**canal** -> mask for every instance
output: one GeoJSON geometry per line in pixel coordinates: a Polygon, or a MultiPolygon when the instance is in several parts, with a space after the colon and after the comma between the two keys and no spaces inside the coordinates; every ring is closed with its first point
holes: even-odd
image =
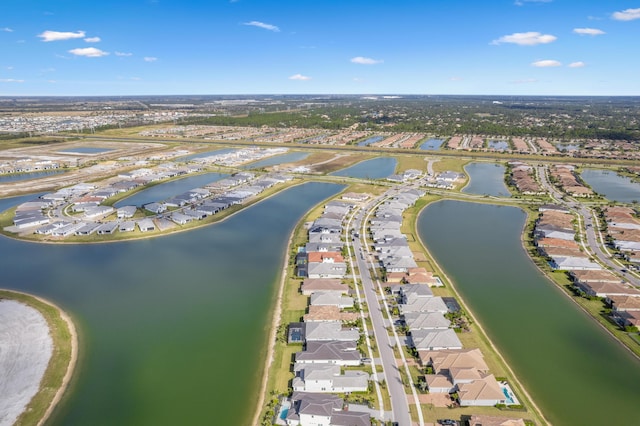
{"type": "Polygon", "coordinates": [[[640,414],[640,362],[607,333],[537,269],[522,247],[521,236],[526,217],[524,212],[517,208],[445,200],[427,206],[420,215],[417,223],[419,235],[435,259],[452,281],[465,301],[550,422],[556,425],[584,425],[631,424],[640,414]]]}
{"type": "MultiPolygon", "coordinates": [[[[49,424],[56,425],[202,425],[206,424],[243,425],[250,423],[261,377],[277,277],[282,269],[288,239],[295,225],[311,207],[341,190],[343,186],[321,183],[307,183],[289,189],[244,210],[223,222],[187,232],[145,240],[104,244],[37,244],[0,237],[2,286],[46,297],[66,310],[75,318],[81,336],[79,365],[72,388],[49,424]]],[[[26,198],[0,200],[0,208],[5,209],[26,198]]]]}

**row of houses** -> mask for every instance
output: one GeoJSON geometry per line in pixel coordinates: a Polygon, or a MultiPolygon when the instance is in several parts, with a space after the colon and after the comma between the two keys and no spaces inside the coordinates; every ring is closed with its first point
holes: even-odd
{"type": "Polygon", "coordinates": [[[521,162],[513,161],[508,163],[508,171],[509,175],[508,177],[509,183],[516,187],[516,188],[521,194],[528,195],[540,195],[546,193],[535,177],[535,170],[531,165],[521,162]]]}
{"type": "Polygon", "coordinates": [[[145,210],[155,214],[155,218],[148,217],[138,220],[131,220],[138,211],[138,206],[125,206],[115,209],[110,206],[100,205],[103,201],[119,192],[125,192],[138,186],[132,181],[130,186],[121,181],[99,188],[91,184],[81,184],[59,190],[55,193],[43,195],[40,199],[22,204],[17,208],[14,218],[14,229],[18,231],[33,227],[36,234],[47,235],[55,237],[84,236],[93,234],[108,235],[118,232],[131,232],[137,228],[142,232],[168,229],[176,225],[181,225],[213,215],[234,205],[244,203],[247,199],[255,196],[274,185],[291,179],[291,177],[277,174],[257,178],[254,174],[245,172],[226,178],[227,182],[223,184],[226,190],[220,191],[217,182],[211,183],[212,187],[196,188],[163,201],[150,203],[140,206],[145,210]],[[67,205],[73,213],[83,213],[82,216],[65,216],[57,217],[63,210],[67,205]],[[104,222],[102,220],[115,214],[116,219],[104,222]],[[173,209],[169,214],[167,209],[173,209]]]}
{"type": "Polygon", "coordinates": [[[425,375],[429,391],[433,393],[458,393],[459,403],[464,406],[491,406],[507,402],[502,389],[483,361],[482,355],[478,349],[465,349],[446,314],[460,308],[457,304],[434,295],[431,287],[442,286],[441,281],[431,273],[417,266],[405,236],[400,231],[403,211],[414,203],[423,194],[415,190],[405,190],[378,208],[370,223],[370,229],[376,255],[385,271],[387,283],[391,283],[390,290],[397,299],[400,320],[407,332],[406,344],[416,350],[423,366],[432,368],[434,373],[425,375]]]}
{"type": "MultiPolygon", "coordinates": [[[[601,298],[605,304],[611,308],[611,317],[622,326],[640,326],[640,290],[623,281],[621,278],[609,271],[602,269],[600,265],[590,260],[588,254],[583,251],[575,240],[575,233],[573,229],[573,216],[564,207],[549,205],[540,208],[541,213],[534,231],[534,239],[539,254],[548,258],[551,266],[556,269],[566,271],[572,282],[573,286],[578,293],[586,297],[601,298]]],[[[622,235],[629,231],[630,239],[636,223],[640,225],[633,216],[632,209],[620,207],[609,207],[604,212],[605,221],[622,235]]]]}
{"type": "Polygon", "coordinates": [[[576,197],[592,197],[594,194],[592,190],[585,185],[579,177],[575,169],[575,166],[563,164],[564,165],[554,165],[550,166],[550,178],[561,190],[570,195],[576,197]]]}
{"type": "Polygon", "coordinates": [[[638,220],[638,214],[633,208],[616,206],[610,206],[603,209],[603,217],[605,221],[607,232],[615,248],[620,251],[625,259],[630,262],[640,264],[640,220],[638,220]]]}
{"type": "Polygon", "coordinates": [[[290,407],[283,421],[288,425],[340,425],[369,426],[371,422],[369,413],[348,410],[343,399],[333,394],[338,393],[368,392],[370,376],[367,372],[349,367],[363,366],[363,356],[357,346],[361,336],[358,324],[361,315],[354,309],[354,300],[351,289],[343,281],[346,274],[346,264],[342,255],[344,244],[342,237],[344,220],[355,205],[338,201],[331,201],[325,205],[323,213],[308,226],[308,242],[299,251],[296,257],[296,269],[299,276],[304,277],[300,290],[302,294],[309,297],[309,305],[302,322],[290,323],[288,329],[288,344],[303,344],[302,350],[296,353],[294,359],[292,387],[293,393],[285,403],[290,407]]]}
{"type": "Polygon", "coordinates": [[[417,268],[413,253],[409,247],[406,237],[401,231],[403,211],[413,205],[425,192],[415,189],[405,189],[379,205],[368,224],[368,228],[376,254],[376,258],[386,274],[393,273],[408,273],[409,269],[417,268]]]}
{"type": "Polygon", "coordinates": [[[488,368],[479,349],[465,349],[446,314],[454,310],[453,304],[448,305],[441,297],[435,297],[427,284],[405,284],[392,287],[393,294],[397,292],[400,320],[407,329],[407,345],[414,348],[418,355],[421,365],[430,368],[431,372],[424,377],[430,393],[441,393],[450,394],[457,393],[460,406],[494,406],[498,404],[515,403],[506,399],[503,389],[488,368]]]}
{"type": "Polygon", "coordinates": [[[575,270],[600,270],[601,268],[599,264],[591,260],[589,255],[577,244],[574,223],[575,218],[565,207],[554,205],[544,205],[539,208],[539,217],[536,222],[533,234],[538,253],[548,259],[550,265],[553,269],[570,271],[575,270]]]}
{"type": "Polygon", "coordinates": [[[61,161],[45,160],[26,158],[21,158],[13,160],[0,162],[0,174],[28,173],[41,171],[56,170],[67,165],[61,161]]]}
{"type": "Polygon", "coordinates": [[[454,189],[457,183],[461,181],[465,176],[461,173],[450,171],[441,172],[434,176],[428,176],[425,180],[425,186],[428,187],[442,189],[454,189]]]}

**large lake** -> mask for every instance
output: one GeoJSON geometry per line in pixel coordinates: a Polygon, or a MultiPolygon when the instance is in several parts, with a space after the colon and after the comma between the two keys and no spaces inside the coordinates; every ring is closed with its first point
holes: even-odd
{"type": "Polygon", "coordinates": [[[363,161],[347,168],[330,173],[330,175],[368,179],[382,179],[394,174],[397,163],[396,158],[386,157],[379,157],[372,159],[363,161]]]}
{"type": "Polygon", "coordinates": [[[487,195],[505,197],[510,197],[511,195],[504,182],[505,167],[499,164],[493,163],[487,163],[473,162],[464,167],[465,171],[469,176],[469,182],[462,190],[462,192],[481,195],[487,195]]]}
{"type": "Polygon", "coordinates": [[[525,221],[525,213],[518,208],[470,203],[448,200],[429,205],[418,218],[418,233],[435,259],[453,281],[461,295],[551,423],[555,425],[591,425],[632,424],[640,415],[640,362],[607,333],[537,269],[521,246],[521,235],[525,221]]]}
{"type": "Polygon", "coordinates": [[[615,171],[611,171],[598,169],[586,169],[581,172],[580,176],[593,190],[602,195],[609,200],[626,203],[640,202],[640,183],[633,181],[627,177],[618,175],[615,171]]]}
{"type": "MultiPolygon", "coordinates": [[[[2,286],[46,297],[72,314],[81,332],[80,360],[75,381],[69,395],[50,423],[56,425],[249,425],[254,408],[265,355],[267,334],[278,275],[282,269],[288,239],[295,225],[311,207],[341,190],[343,186],[323,183],[306,183],[283,192],[246,209],[223,222],[183,233],[146,240],[105,244],[36,244],[0,237],[2,286]]],[[[0,209],[4,209],[31,197],[0,200],[0,209]]]]}

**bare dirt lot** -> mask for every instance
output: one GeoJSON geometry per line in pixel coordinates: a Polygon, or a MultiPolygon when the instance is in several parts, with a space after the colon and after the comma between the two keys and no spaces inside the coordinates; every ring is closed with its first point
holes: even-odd
{"type": "Polygon", "coordinates": [[[53,343],[46,320],[37,310],[19,302],[8,300],[0,300],[0,426],[12,425],[24,410],[31,399],[37,392],[42,378],[52,355],[53,343]]]}

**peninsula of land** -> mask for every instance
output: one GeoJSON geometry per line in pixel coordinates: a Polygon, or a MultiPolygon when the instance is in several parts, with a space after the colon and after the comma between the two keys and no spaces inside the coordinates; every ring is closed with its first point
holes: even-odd
{"type": "Polygon", "coordinates": [[[60,401],[69,384],[77,361],[78,351],[78,339],[74,324],[66,313],[51,303],[40,298],[23,293],[7,290],[0,290],[0,345],[3,349],[0,353],[0,425],[43,425],[60,401]]]}

